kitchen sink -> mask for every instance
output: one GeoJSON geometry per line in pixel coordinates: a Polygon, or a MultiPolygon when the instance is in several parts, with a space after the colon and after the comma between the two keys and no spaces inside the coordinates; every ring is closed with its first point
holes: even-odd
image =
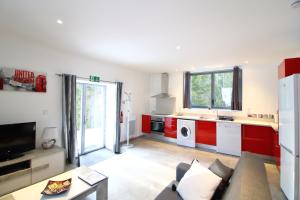
{"type": "Polygon", "coordinates": [[[218,118],[212,117],[208,117],[200,116],[199,119],[210,120],[216,120],[218,118]]]}
{"type": "Polygon", "coordinates": [[[231,116],[218,116],[218,120],[229,121],[234,121],[233,117],[231,116]]]}
{"type": "Polygon", "coordinates": [[[233,117],[229,116],[207,116],[203,115],[205,116],[187,115],[174,115],[177,117],[183,119],[187,119],[202,120],[200,119],[205,120],[214,121],[218,120],[227,121],[234,121],[233,117]]]}

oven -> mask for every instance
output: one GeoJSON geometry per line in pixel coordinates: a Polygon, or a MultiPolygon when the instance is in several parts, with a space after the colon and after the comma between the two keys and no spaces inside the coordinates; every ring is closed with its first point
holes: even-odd
{"type": "Polygon", "coordinates": [[[164,132],[164,118],[160,117],[153,117],[155,116],[151,117],[151,131],[154,132],[162,132],[160,133],[164,132]]]}

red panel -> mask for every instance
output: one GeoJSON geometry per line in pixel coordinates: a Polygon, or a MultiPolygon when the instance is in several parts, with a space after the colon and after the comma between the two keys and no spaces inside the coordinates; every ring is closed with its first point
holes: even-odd
{"type": "Polygon", "coordinates": [[[254,153],[266,155],[273,156],[273,140],[272,135],[273,129],[270,127],[261,126],[247,125],[242,125],[242,151],[248,151],[254,153]]]}
{"type": "Polygon", "coordinates": [[[166,137],[177,138],[177,119],[175,118],[167,118],[167,117],[163,119],[165,120],[164,123],[165,123],[164,126],[164,134],[165,132],[164,136],[166,137]]]}
{"type": "Polygon", "coordinates": [[[150,133],[151,131],[151,116],[149,115],[142,115],[142,132],[145,133],[150,133]]]}
{"type": "Polygon", "coordinates": [[[278,68],[278,78],[280,79],[291,75],[294,74],[300,73],[300,58],[288,58],[290,59],[285,59],[280,65],[278,68]]]}
{"type": "Polygon", "coordinates": [[[196,143],[200,144],[204,144],[216,146],[216,122],[204,121],[196,121],[196,143]]]}
{"type": "Polygon", "coordinates": [[[277,167],[280,168],[280,149],[279,140],[279,136],[278,132],[273,131],[273,155],[276,162],[277,167]]]}

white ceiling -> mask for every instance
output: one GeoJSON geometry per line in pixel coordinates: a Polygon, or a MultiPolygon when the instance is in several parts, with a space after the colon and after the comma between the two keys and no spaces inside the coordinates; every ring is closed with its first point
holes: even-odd
{"type": "Polygon", "coordinates": [[[300,56],[300,8],[290,8],[287,0],[174,0],[29,0],[0,0],[0,29],[22,35],[59,49],[70,51],[101,60],[105,62],[110,62],[147,71],[154,71],[159,72],[191,69],[191,67],[242,64],[245,60],[249,61],[249,65],[255,64],[277,63],[283,58],[297,55],[300,56]],[[55,22],[60,18],[64,22],[61,26],[55,22]],[[180,50],[175,50],[178,45],[182,46],[180,50]]]}

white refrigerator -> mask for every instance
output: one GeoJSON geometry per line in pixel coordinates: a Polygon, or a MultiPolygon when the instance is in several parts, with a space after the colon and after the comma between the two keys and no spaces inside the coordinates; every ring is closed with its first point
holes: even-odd
{"type": "Polygon", "coordinates": [[[281,164],[280,169],[280,184],[281,188],[289,200],[297,200],[300,198],[299,193],[299,125],[300,93],[300,75],[296,74],[279,80],[279,137],[281,149],[281,156],[280,160],[281,164]]]}

